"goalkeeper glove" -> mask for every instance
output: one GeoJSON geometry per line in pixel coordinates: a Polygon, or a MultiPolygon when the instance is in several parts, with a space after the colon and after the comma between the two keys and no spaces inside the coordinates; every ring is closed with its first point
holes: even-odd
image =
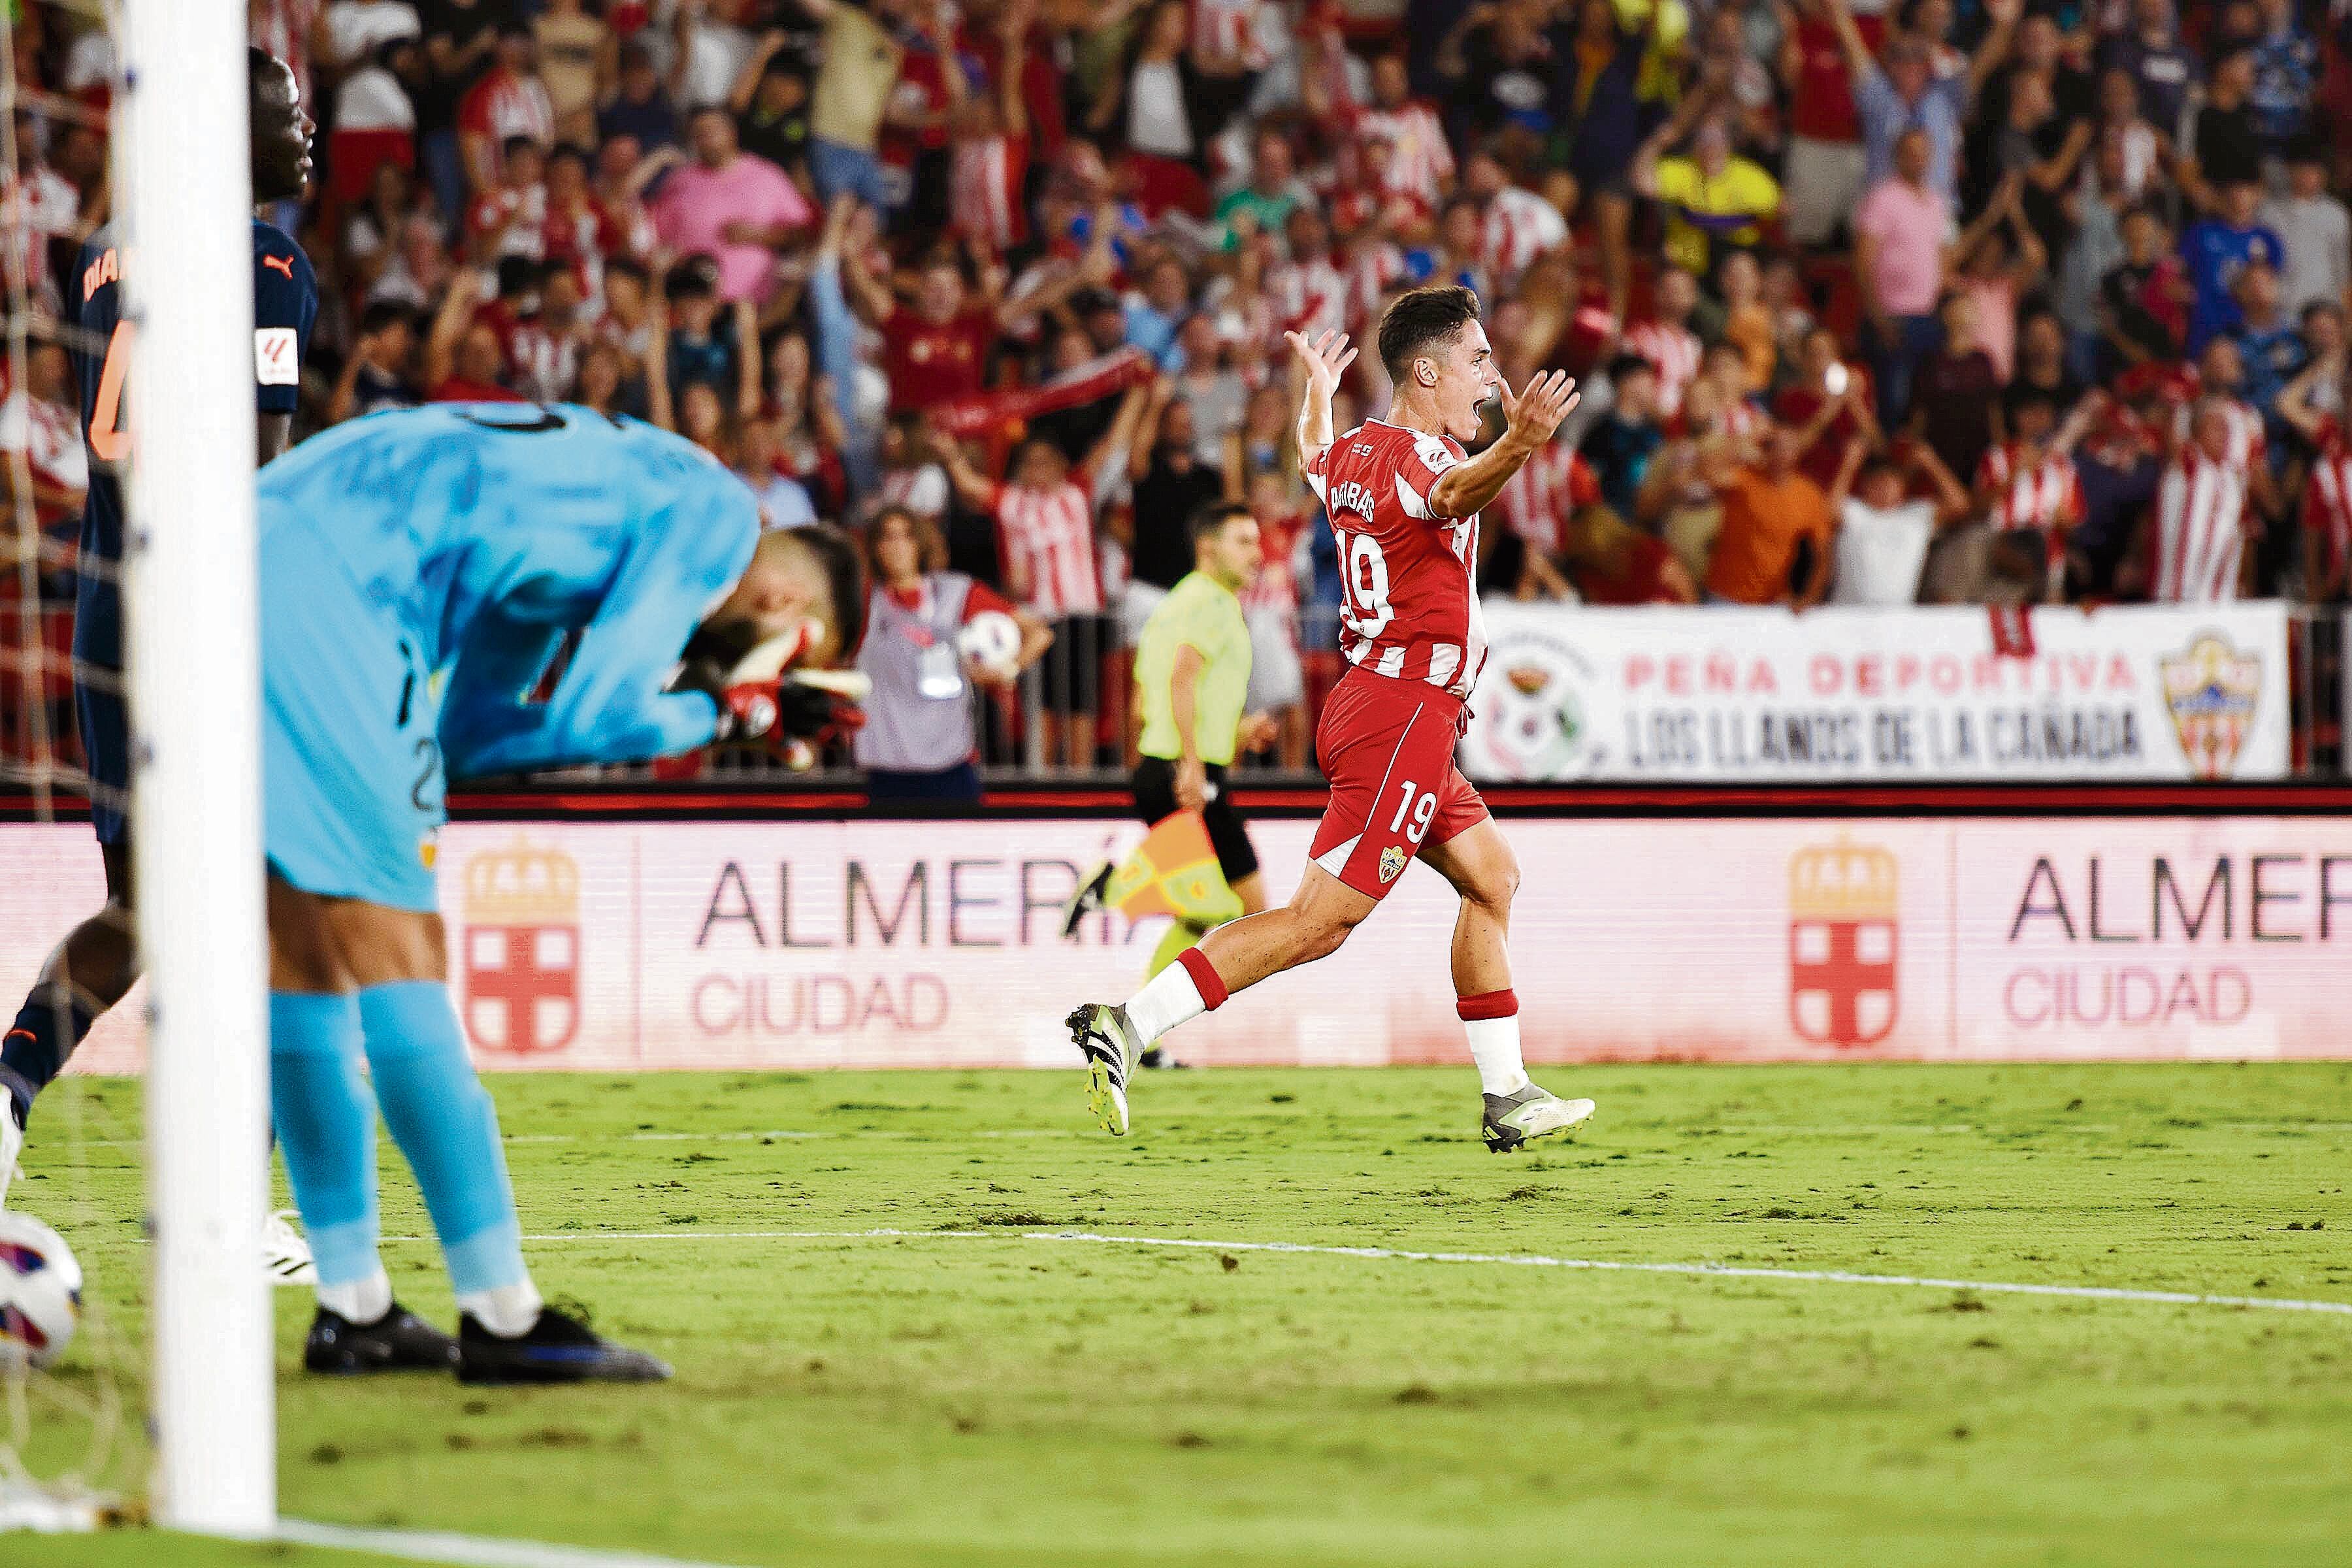
{"type": "Polygon", "coordinates": [[[720,710],[715,740],[718,743],[763,739],[778,744],[792,740],[823,741],[854,731],[866,722],[862,709],[854,701],[827,689],[786,678],[727,686],[716,698],[720,710]]]}

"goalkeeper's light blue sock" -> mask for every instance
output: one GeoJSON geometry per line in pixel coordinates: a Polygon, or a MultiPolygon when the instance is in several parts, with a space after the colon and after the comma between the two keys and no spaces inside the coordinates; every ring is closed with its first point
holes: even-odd
{"type": "Polygon", "coordinates": [[[272,1122],[310,1241],[322,1290],[362,1284],[379,1277],[374,1100],[361,1072],[361,1014],[352,994],[273,992],[269,1000],[272,1122]]]}
{"type": "Polygon", "coordinates": [[[411,1166],[441,1243],[459,1305],[530,1285],[494,1106],[471,1065],[446,984],[411,980],[361,990],[357,1006],[378,1100],[391,1133],[411,1166]]]}

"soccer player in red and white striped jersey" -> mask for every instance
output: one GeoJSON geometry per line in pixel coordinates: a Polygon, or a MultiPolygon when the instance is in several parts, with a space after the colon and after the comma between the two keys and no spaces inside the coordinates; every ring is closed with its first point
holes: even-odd
{"type": "Polygon", "coordinates": [[[2249,563],[2244,546],[2256,515],[2249,503],[2249,484],[2232,458],[2231,442],[2235,428],[2223,400],[2201,399],[2190,412],[2189,438],[2178,441],[2160,480],[2156,502],[2153,597],[2158,603],[2227,603],[2239,597],[2249,563]]]}
{"type": "Polygon", "coordinates": [[[1129,1075],[1142,1051],[1162,1035],[1261,979],[1334,952],[1418,856],[1449,881],[1462,899],[1450,956],[1458,1005],[1483,1086],[1483,1136],[1498,1152],[1567,1132],[1592,1112],[1591,1100],[1562,1100],[1530,1083],[1522,1062],[1506,934],[1517,868],[1508,846],[1453,758],[1465,703],[1486,655],[1474,582],[1479,512],[1551,438],[1576,399],[1571,380],[1558,372],[1537,376],[1516,399],[1497,374],[1474,293],[1455,286],[1408,290],[1383,315],[1378,343],[1394,395],[1386,417],[1335,437],[1330,398],[1354,354],[1344,337],[1290,338],[1308,376],[1298,431],[1303,472],[1332,521],[1343,576],[1341,650],[1351,666],[1323,710],[1316,748],[1331,789],[1298,889],[1288,905],[1219,928],[1122,1006],[1087,1004],[1068,1016],[1072,1037],[1089,1064],[1089,1098],[1106,1131],[1127,1131],[1129,1075]],[[1475,458],[1464,455],[1491,396],[1506,415],[1505,433],[1475,458]]]}

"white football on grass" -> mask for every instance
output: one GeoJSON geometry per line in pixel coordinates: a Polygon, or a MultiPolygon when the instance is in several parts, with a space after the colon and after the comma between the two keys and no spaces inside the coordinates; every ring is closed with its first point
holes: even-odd
{"type": "Polygon", "coordinates": [[[19,1212],[0,1211],[0,1358],[26,1361],[37,1369],[53,1364],[69,1344],[79,1321],[82,1279],[80,1266],[65,1241],[46,1224],[19,1212]]]}

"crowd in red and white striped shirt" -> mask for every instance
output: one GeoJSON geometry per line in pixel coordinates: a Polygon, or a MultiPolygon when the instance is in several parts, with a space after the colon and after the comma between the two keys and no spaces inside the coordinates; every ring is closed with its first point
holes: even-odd
{"type": "Polygon", "coordinates": [[[1689,329],[1659,321],[1633,322],[1623,333],[1623,348],[1648,362],[1654,370],[1658,385],[1658,407],[1662,420],[1670,422],[1680,410],[1684,394],[1697,374],[1704,352],[1698,339],[1689,329]]]}
{"type": "Polygon", "coordinates": [[[1535,193],[1519,186],[1507,186],[1487,202],[1484,219],[1482,260],[1499,286],[1507,288],[1548,250],[1565,242],[1569,237],[1567,223],[1554,205],[1535,193]]]}
{"type": "Polygon", "coordinates": [[[1047,489],[1008,485],[998,487],[994,505],[1009,590],[1028,610],[1048,621],[1074,615],[1100,613],[1105,606],[1097,548],[1094,506],[1080,473],[1047,489]]]}
{"type": "Polygon", "coordinates": [[[1266,29],[1268,23],[1261,0],[1192,0],[1192,44],[1196,56],[1213,61],[1234,60],[1246,71],[1264,70],[1273,58],[1266,29]]]}
{"type": "Polygon", "coordinates": [[[2226,602],[2238,598],[2246,534],[2250,522],[2247,480],[2229,458],[2215,459],[2194,441],[2182,443],[2159,482],[2157,504],[2157,531],[2152,591],[2156,602],[2197,604],[2226,602]]]}
{"type": "Polygon", "coordinates": [[[1565,526],[1570,516],[1601,500],[1597,479],[1582,457],[1565,442],[1554,442],[1542,448],[1508,481],[1491,505],[1495,517],[1533,547],[1555,556],[1565,545],[1565,526]]]}
{"type": "Polygon", "coordinates": [[[1307,513],[1302,511],[1274,517],[1258,514],[1263,563],[1258,574],[1238,595],[1244,611],[1276,613],[1295,621],[1298,606],[1298,582],[1294,563],[1299,539],[1311,521],[1307,513]]]}
{"type": "Polygon", "coordinates": [[[2082,520],[2083,505],[2075,465],[2069,452],[2013,440],[1987,449],[1976,477],[1978,491],[1990,497],[1990,516],[1994,528],[2004,532],[2028,530],[2042,534],[2053,560],[2063,554],[2067,532],[2082,520]]]}
{"type": "MultiPolygon", "coordinates": [[[[2269,455],[2263,419],[2259,412],[2242,399],[2231,397],[2210,397],[2206,404],[2218,409],[2228,423],[2227,448],[2221,458],[2242,481],[2250,478],[2258,465],[2266,462],[2269,455]]],[[[2190,438],[2192,420],[2198,405],[2192,403],[2182,405],[2176,416],[2175,435],[2185,443],[2190,438]]]]}
{"type": "Polygon", "coordinates": [[[2352,447],[2347,447],[2339,426],[2330,420],[2307,482],[2303,521],[2306,531],[2318,535],[2322,542],[2322,562],[2331,575],[2340,575],[2352,561],[2352,447]]]}
{"type": "Polygon", "coordinates": [[[1379,137],[1388,140],[1392,150],[1382,178],[1384,193],[1410,196],[1433,210],[1456,171],[1454,158],[1435,110],[1424,102],[1410,101],[1393,110],[1368,110],[1358,118],[1357,127],[1359,141],[1379,137]]]}
{"type": "Polygon", "coordinates": [[[959,233],[981,242],[992,253],[1000,254],[1026,241],[1027,228],[1023,195],[1029,168],[1028,137],[1000,133],[988,136],[958,140],[951,153],[950,192],[950,221],[959,233]]]}
{"type": "Polygon", "coordinates": [[[1282,331],[1298,331],[1313,336],[1326,330],[1349,330],[1349,282],[1327,257],[1318,256],[1277,268],[1268,279],[1268,287],[1275,299],[1276,315],[1282,331]]]}

